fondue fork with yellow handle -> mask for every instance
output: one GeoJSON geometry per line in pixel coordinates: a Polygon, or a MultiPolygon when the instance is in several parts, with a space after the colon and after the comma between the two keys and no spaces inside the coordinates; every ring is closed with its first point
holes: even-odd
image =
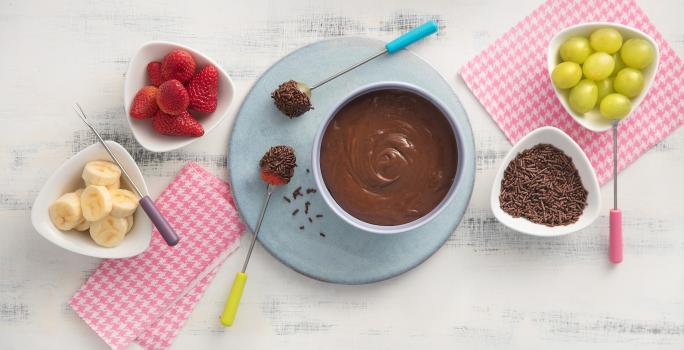
{"type": "Polygon", "coordinates": [[[259,214],[250,246],[241,271],[236,274],[220,319],[222,326],[231,326],[234,321],[247,279],[246,270],[258,236],[271,197],[276,187],[287,184],[294,174],[294,169],[296,166],[296,156],[292,147],[283,145],[278,145],[269,149],[259,162],[261,179],[267,183],[266,193],[261,210],[259,214]]]}
{"type": "Polygon", "coordinates": [[[248,264],[257,239],[265,213],[275,186],[271,184],[268,184],[264,201],[259,215],[250,246],[241,271],[236,273],[234,280],[220,319],[222,325],[228,327],[233,324],[241,298],[247,279],[246,269],[248,264]]]}

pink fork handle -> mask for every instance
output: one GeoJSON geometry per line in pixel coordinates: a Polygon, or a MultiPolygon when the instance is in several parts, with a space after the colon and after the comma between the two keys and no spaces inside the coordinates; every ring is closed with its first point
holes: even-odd
{"type": "Polygon", "coordinates": [[[609,247],[609,251],[610,261],[615,264],[621,263],[623,259],[623,249],[622,230],[622,226],[621,211],[618,209],[610,209],[610,230],[609,247]]]}

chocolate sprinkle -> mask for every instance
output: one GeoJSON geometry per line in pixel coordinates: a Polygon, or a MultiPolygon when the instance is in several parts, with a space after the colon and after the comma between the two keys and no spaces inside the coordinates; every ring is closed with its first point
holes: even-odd
{"type": "Polygon", "coordinates": [[[302,187],[300,186],[294,190],[292,194],[293,200],[296,200],[298,196],[303,196],[303,194],[301,192],[302,187]]]}
{"type": "Polygon", "coordinates": [[[317,191],[316,189],[312,188],[308,188],[306,191],[307,194],[314,193],[318,192],[317,191]]]}
{"type": "Polygon", "coordinates": [[[321,218],[324,216],[322,214],[318,214],[314,216],[317,218],[321,218]]]}
{"type": "Polygon", "coordinates": [[[311,204],[308,200],[306,203],[305,201],[305,214],[308,214],[310,205],[311,204]]]}
{"type": "Polygon", "coordinates": [[[299,209],[297,209],[292,212],[292,216],[295,216],[299,211],[299,209]]]}
{"type": "Polygon", "coordinates": [[[313,221],[311,217],[308,217],[308,221],[311,223],[313,223],[313,221]]]}
{"type": "Polygon", "coordinates": [[[551,227],[575,223],[579,219],[587,205],[587,192],[582,183],[577,170],[571,158],[555,147],[549,144],[538,144],[530,149],[522,151],[510,162],[505,171],[501,184],[501,191],[499,197],[501,209],[512,216],[525,218],[535,223],[551,227]]]}
{"type": "Polygon", "coordinates": [[[283,196],[283,198],[286,202],[291,203],[291,201],[287,196],[283,196]]]}
{"type": "Polygon", "coordinates": [[[318,234],[322,237],[326,237],[326,235],[322,232],[321,232],[318,234]]]}
{"type": "Polygon", "coordinates": [[[299,228],[300,230],[304,230],[304,226],[300,226],[299,228]]]}
{"type": "Polygon", "coordinates": [[[306,173],[310,173],[310,169],[307,168],[306,171],[306,173]]]}
{"type": "Polygon", "coordinates": [[[294,175],[294,169],[297,165],[294,150],[292,147],[284,145],[279,145],[270,148],[263,156],[259,163],[261,169],[270,172],[279,177],[287,184],[294,175]]]}
{"type": "Polygon", "coordinates": [[[290,80],[280,85],[272,92],[271,96],[277,108],[283,113],[290,118],[298,117],[313,108],[309,97],[303,92],[298,89],[296,81],[290,80]]]}

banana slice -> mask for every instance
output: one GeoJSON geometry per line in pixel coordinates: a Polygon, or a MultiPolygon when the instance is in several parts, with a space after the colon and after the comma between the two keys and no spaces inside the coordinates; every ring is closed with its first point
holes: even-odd
{"type": "MultiPolygon", "coordinates": [[[[83,218],[79,224],[73,228],[74,230],[82,232],[88,230],[90,226],[90,222],[86,220],[83,218]]],[[[83,191],[84,191],[84,187],[73,192],[78,196],[79,200],[79,204],[80,202],[80,197],[83,191]]]]}
{"type": "Polygon", "coordinates": [[[124,218],[133,214],[138,206],[138,199],[136,195],[132,192],[124,189],[118,189],[110,192],[112,200],[112,206],[111,215],[117,217],[124,218]]]}
{"type": "Polygon", "coordinates": [[[97,221],[109,215],[112,210],[112,200],[109,191],[103,186],[88,185],[81,195],[81,206],[84,218],[89,221],[97,221]]]}
{"type": "Polygon", "coordinates": [[[120,178],[116,178],[118,179],[112,184],[106,185],[105,187],[110,191],[117,190],[115,189],[120,189],[120,178]]]}
{"type": "Polygon", "coordinates": [[[80,224],[83,220],[80,198],[74,192],[64,194],[51,204],[49,208],[49,215],[51,220],[56,227],[61,230],[69,230],[80,224]]]}
{"type": "Polygon", "coordinates": [[[117,184],[121,175],[121,170],[113,163],[106,161],[91,161],[85,165],[82,173],[82,177],[86,184],[87,185],[105,186],[117,184]]]}
{"type": "Polygon", "coordinates": [[[128,228],[128,221],[124,218],[118,218],[111,216],[106,216],[106,217],[91,224],[90,229],[90,235],[93,240],[97,244],[104,247],[114,247],[120,244],[124,237],[128,228]]]}
{"type": "Polygon", "coordinates": [[[134,223],[134,219],[133,215],[126,217],[127,222],[128,226],[127,229],[126,234],[130,232],[132,228],[134,223]]]}
{"type": "Polygon", "coordinates": [[[82,232],[87,231],[90,227],[92,223],[92,222],[85,220],[83,220],[82,223],[81,223],[73,228],[74,230],[82,232]]]}

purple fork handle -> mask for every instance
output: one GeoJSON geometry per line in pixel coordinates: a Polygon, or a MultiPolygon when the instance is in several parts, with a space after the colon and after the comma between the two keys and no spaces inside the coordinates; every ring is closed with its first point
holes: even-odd
{"type": "Polygon", "coordinates": [[[149,196],[145,196],[139,202],[141,206],[147,215],[156,227],[163,238],[169,246],[173,246],[177,244],[179,240],[178,236],[173,228],[166,219],[161,213],[149,196]]]}

